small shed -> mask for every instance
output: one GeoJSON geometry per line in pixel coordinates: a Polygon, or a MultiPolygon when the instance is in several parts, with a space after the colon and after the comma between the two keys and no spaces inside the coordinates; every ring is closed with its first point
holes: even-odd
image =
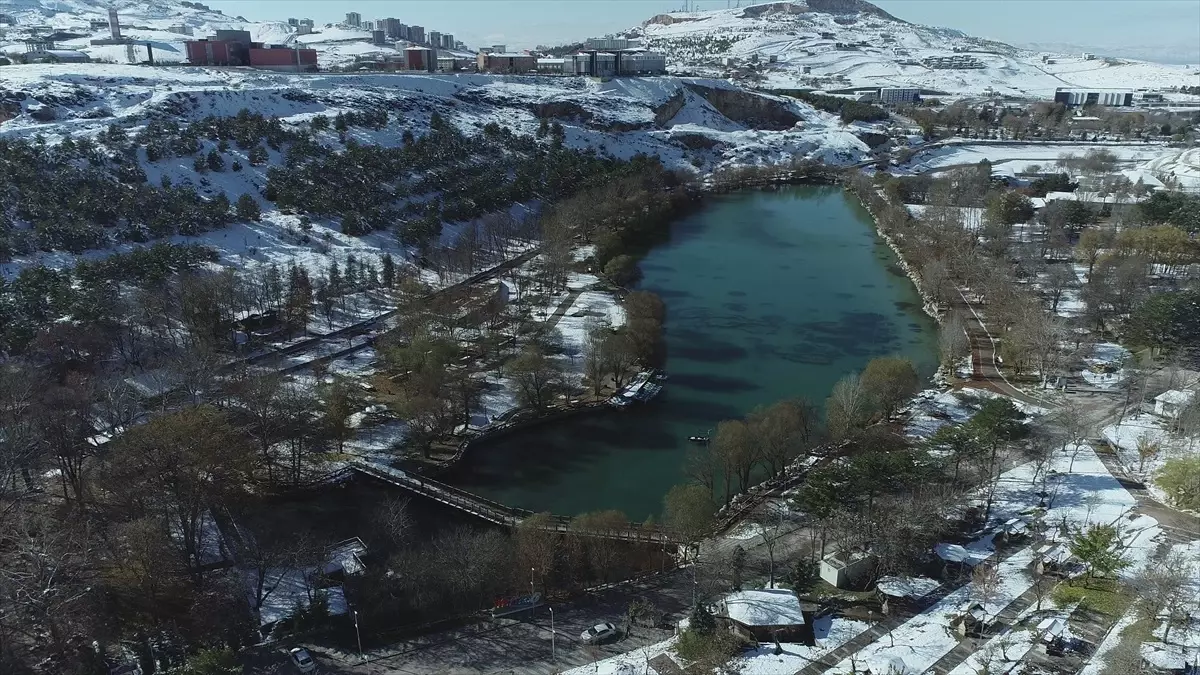
{"type": "Polygon", "coordinates": [[[323,572],[325,576],[334,577],[356,576],[363,574],[366,570],[366,565],[363,560],[368,550],[364,542],[359,537],[355,537],[335,544],[326,551],[326,562],[323,572]]]}
{"type": "Polygon", "coordinates": [[[1195,395],[1195,391],[1183,390],[1169,390],[1158,395],[1154,399],[1154,414],[1164,417],[1170,418],[1174,418],[1178,417],[1182,409],[1189,405],[1195,395]]]}
{"type": "Polygon", "coordinates": [[[990,551],[967,548],[958,544],[939,543],[935,546],[934,553],[942,564],[942,577],[956,577],[969,574],[972,569],[992,555],[990,551]]]}
{"type": "Polygon", "coordinates": [[[987,614],[981,603],[973,602],[965,605],[951,617],[950,624],[953,630],[963,637],[980,637],[986,632],[988,624],[987,614]]]}
{"type": "Polygon", "coordinates": [[[785,589],[760,589],[735,592],[725,597],[720,603],[717,614],[718,618],[728,622],[728,628],[748,639],[760,642],[796,642],[813,643],[811,627],[806,622],[800,602],[793,591],[785,589]]]}
{"type": "Polygon", "coordinates": [[[1029,533],[1029,527],[1027,522],[1020,518],[1012,518],[1004,523],[996,534],[995,540],[1004,543],[1011,543],[1024,541],[1029,533]]]}
{"type": "Polygon", "coordinates": [[[1035,550],[1034,570],[1037,574],[1055,576],[1063,578],[1074,576],[1083,570],[1083,565],[1070,551],[1066,544],[1046,544],[1035,550]]]}
{"type": "Polygon", "coordinates": [[[820,562],[820,577],[829,584],[837,588],[847,589],[861,586],[865,584],[876,561],[876,556],[867,551],[860,549],[852,549],[828,554],[820,562]]]}

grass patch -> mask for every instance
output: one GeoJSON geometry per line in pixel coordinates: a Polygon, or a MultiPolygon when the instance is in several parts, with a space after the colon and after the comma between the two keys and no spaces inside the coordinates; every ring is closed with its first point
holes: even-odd
{"type": "Polygon", "coordinates": [[[1128,609],[1134,599],[1113,579],[1094,578],[1089,581],[1077,579],[1060,584],[1053,590],[1051,597],[1058,606],[1066,606],[1079,602],[1081,607],[1092,610],[1114,618],[1123,615],[1128,609]]]}
{"type": "Polygon", "coordinates": [[[708,635],[703,635],[691,630],[684,630],[680,636],[676,646],[676,652],[684,660],[704,668],[715,668],[725,664],[735,655],[741,651],[745,644],[742,640],[731,632],[720,630],[708,635]]]}

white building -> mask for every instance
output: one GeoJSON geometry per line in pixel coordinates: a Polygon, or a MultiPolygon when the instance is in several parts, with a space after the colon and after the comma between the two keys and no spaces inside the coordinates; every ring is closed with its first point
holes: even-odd
{"type": "Polygon", "coordinates": [[[1184,408],[1188,406],[1195,396],[1195,392],[1186,390],[1168,390],[1154,398],[1154,414],[1164,417],[1171,418],[1176,418],[1184,408]]]}
{"type": "Polygon", "coordinates": [[[885,87],[878,90],[878,99],[880,103],[892,105],[914,103],[920,98],[920,88],[899,88],[885,87]]]}

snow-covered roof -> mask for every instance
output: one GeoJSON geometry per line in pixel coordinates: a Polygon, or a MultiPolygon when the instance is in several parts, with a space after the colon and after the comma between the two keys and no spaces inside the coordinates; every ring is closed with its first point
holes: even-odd
{"type": "Polygon", "coordinates": [[[887,576],[880,579],[877,583],[877,589],[886,596],[897,597],[921,598],[932,592],[941,585],[937,580],[926,577],[892,576],[887,576]]]}
{"type": "Polygon", "coordinates": [[[531,57],[533,56],[527,53],[515,52],[505,52],[501,53],[491,53],[486,55],[489,57],[515,58],[520,57],[531,57]]]}
{"type": "Polygon", "coordinates": [[[730,619],[746,626],[766,626],[799,625],[805,623],[799,600],[792,591],[784,589],[763,589],[757,590],[740,591],[729,595],[724,599],[725,615],[730,619]]]}
{"type": "Polygon", "coordinates": [[[1141,648],[1141,656],[1150,666],[1171,672],[1182,671],[1190,665],[1195,654],[1195,650],[1189,650],[1179,645],[1170,645],[1159,642],[1142,643],[1141,648]]]}
{"type": "Polygon", "coordinates": [[[972,566],[978,565],[990,556],[990,551],[972,550],[957,544],[938,543],[935,547],[935,553],[941,559],[950,562],[955,562],[962,563],[972,566]]]}
{"type": "Polygon", "coordinates": [[[1154,400],[1165,404],[1170,404],[1182,406],[1188,404],[1195,395],[1195,392],[1186,390],[1169,390],[1155,397],[1154,400]]]}

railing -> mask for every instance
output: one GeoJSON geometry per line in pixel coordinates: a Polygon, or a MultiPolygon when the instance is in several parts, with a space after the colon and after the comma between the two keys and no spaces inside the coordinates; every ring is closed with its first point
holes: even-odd
{"type": "MultiPolygon", "coordinates": [[[[372,463],[360,461],[350,465],[349,469],[401,487],[496,524],[514,527],[536,514],[532,511],[508,506],[435,480],[372,463]]],[[[545,529],[582,536],[627,541],[667,544],[678,543],[678,539],[663,528],[656,526],[648,528],[638,523],[628,522],[622,526],[600,529],[580,528],[575,520],[566,516],[550,515],[545,529]]]]}

